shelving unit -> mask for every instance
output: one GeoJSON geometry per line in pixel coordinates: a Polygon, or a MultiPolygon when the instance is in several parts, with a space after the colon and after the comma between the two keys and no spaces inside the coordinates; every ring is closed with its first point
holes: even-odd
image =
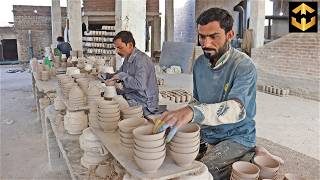
{"type": "Polygon", "coordinates": [[[105,25],[100,29],[92,30],[84,32],[84,37],[82,38],[83,44],[84,53],[85,57],[92,57],[92,56],[98,59],[106,59],[108,64],[109,61],[109,65],[113,65],[113,61],[115,60],[115,51],[113,43],[113,38],[115,35],[115,27],[112,25],[105,25]]]}

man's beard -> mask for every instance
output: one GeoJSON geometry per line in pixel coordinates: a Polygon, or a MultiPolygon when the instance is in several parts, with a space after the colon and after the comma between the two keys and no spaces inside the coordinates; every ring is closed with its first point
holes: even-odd
{"type": "Polygon", "coordinates": [[[227,52],[229,48],[229,44],[227,40],[226,41],[222,47],[218,49],[207,48],[203,48],[203,50],[205,57],[207,57],[210,61],[213,66],[215,66],[215,64],[221,56],[227,52]],[[209,51],[213,51],[216,53],[207,52],[209,51]]]}

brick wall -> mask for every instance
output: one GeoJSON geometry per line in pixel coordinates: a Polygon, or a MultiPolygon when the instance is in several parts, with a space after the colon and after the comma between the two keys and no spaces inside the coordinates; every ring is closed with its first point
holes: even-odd
{"type": "Polygon", "coordinates": [[[311,99],[320,100],[320,95],[319,91],[320,83],[320,55],[319,51],[320,47],[320,33],[290,33],[281,38],[269,43],[262,47],[258,48],[252,50],[252,57],[256,65],[258,72],[258,85],[273,85],[290,89],[290,94],[296,95],[311,99]]]}
{"type": "Polygon", "coordinates": [[[15,32],[13,27],[0,27],[0,40],[5,39],[16,39],[16,32],[15,32]]]}
{"type": "MultiPolygon", "coordinates": [[[[83,0],[84,11],[86,12],[91,11],[99,11],[110,12],[114,12],[115,10],[115,0],[83,0]]],[[[146,0],[146,6],[147,12],[159,12],[159,0],[146,0]]]]}
{"type": "MultiPolygon", "coordinates": [[[[28,51],[29,44],[28,31],[31,30],[31,34],[34,57],[38,57],[39,48],[50,47],[52,41],[51,38],[51,6],[31,6],[13,5],[14,21],[14,28],[17,34],[17,38],[18,58],[23,61],[29,60],[29,56],[28,51]],[[38,13],[33,13],[35,9],[38,13]]],[[[62,20],[62,29],[65,24],[66,12],[66,8],[61,8],[62,20]]]]}

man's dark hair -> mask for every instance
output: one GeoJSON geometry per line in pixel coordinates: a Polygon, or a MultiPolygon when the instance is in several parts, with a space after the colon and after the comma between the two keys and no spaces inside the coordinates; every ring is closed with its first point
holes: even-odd
{"type": "Polygon", "coordinates": [[[134,48],[135,46],[135,41],[131,32],[129,31],[120,31],[120,32],[116,34],[117,35],[113,38],[113,42],[114,42],[118,39],[122,39],[120,40],[126,44],[126,45],[131,42],[133,45],[134,48]]]}
{"type": "Polygon", "coordinates": [[[196,21],[198,25],[205,25],[209,23],[214,21],[218,21],[220,25],[221,28],[224,29],[225,33],[230,32],[228,31],[232,30],[233,23],[234,21],[232,17],[229,13],[229,12],[223,9],[219,8],[211,8],[205,11],[200,14],[196,21]]]}
{"type": "Polygon", "coordinates": [[[57,41],[60,42],[64,42],[64,38],[62,36],[58,36],[60,37],[57,37],[57,41]]]}

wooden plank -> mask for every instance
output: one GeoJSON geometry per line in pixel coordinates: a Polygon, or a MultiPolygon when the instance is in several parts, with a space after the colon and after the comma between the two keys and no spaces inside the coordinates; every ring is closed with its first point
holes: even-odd
{"type": "Polygon", "coordinates": [[[162,165],[156,173],[148,174],[143,173],[137,166],[133,158],[132,154],[132,150],[124,147],[120,143],[120,136],[118,131],[111,133],[106,133],[98,129],[94,129],[93,132],[100,140],[103,144],[114,157],[126,170],[128,172],[133,176],[142,179],[169,179],[174,178],[191,173],[198,171],[202,167],[202,163],[198,161],[194,161],[191,167],[187,168],[180,167],[176,165],[173,161],[170,156],[167,155],[162,165]]]}
{"type": "Polygon", "coordinates": [[[82,166],[80,162],[80,159],[82,154],[82,150],[80,149],[79,140],[79,135],[71,135],[66,133],[63,126],[63,122],[56,121],[56,112],[52,104],[45,109],[46,116],[49,120],[51,124],[52,129],[54,133],[60,150],[65,160],[72,179],[73,180],[85,180],[89,179],[89,173],[88,169],[82,166]]]}

